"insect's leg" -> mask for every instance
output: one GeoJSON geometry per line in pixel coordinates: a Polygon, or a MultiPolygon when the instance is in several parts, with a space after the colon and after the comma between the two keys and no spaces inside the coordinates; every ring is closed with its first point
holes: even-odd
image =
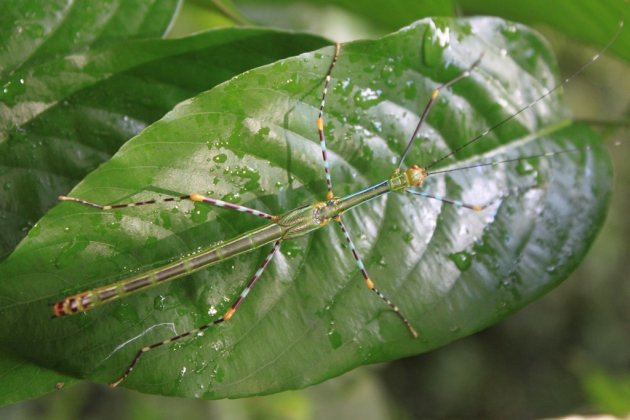
{"type": "Polygon", "coordinates": [[[401,156],[396,169],[400,170],[406,157],[414,142],[418,133],[427,117],[430,111],[434,105],[440,93],[440,91],[449,87],[459,81],[469,76],[472,70],[481,63],[482,55],[477,60],[470,65],[464,72],[447,82],[435,88],[434,88],[426,105],[421,114],[420,119],[401,156]]]}
{"type": "Polygon", "coordinates": [[[139,361],[142,355],[149,351],[154,349],[182,339],[196,335],[215,325],[222,323],[231,319],[234,314],[263,273],[266,268],[278,250],[280,245],[281,240],[277,240],[274,244],[270,252],[232,305],[222,316],[211,322],[181,334],[177,335],[166,340],[149,345],[144,347],[137,352],[134,358],[123,374],[116,380],[110,384],[110,387],[115,387],[125,380],[133,370],[139,361]]]}
{"type": "Polygon", "coordinates": [[[266,213],[261,211],[234,204],[221,200],[207,197],[195,193],[193,194],[174,197],[168,197],[137,202],[108,205],[103,205],[85,200],[80,198],[66,196],[62,195],[57,198],[61,201],[69,201],[74,202],[104,210],[121,209],[121,208],[134,207],[174,201],[188,200],[206,203],[215,206],[229,209],[254,215],[255,216],[271,220],[275,220],[275,216],[266,213]]]}
{"type": "Polygon", "coordinates": [[[329,162],[327,156],[326,141],[324,131],[324,124],[323,113],[328,89],[331,78],[331,74],[339,56],[341,45],[342,44],[336,43],[334,55],[326,74],[325,79],[317,121],[317,128],[320,140],[320,144],[324,165],[327,188],[327,194],[326,199],[329,200],[333,199],[332,184],[329,162]]]}
{"type": "Polygon", "coordinates": [[[339,224],[352,253],[353,256],[361,272],[367,287],[371,290],[389,306],[391,307],[393,311],[397,314],[414,338],[418,338],[418,334],[406,317],[402,313],[398,307],[394,303],[375,287],[374,283],[369,276],[361,259],[356,249],[347,229],[340,216],[335,219],[339,224]]]}
{"type": "Polygon", "coordinates": [[[508,196],[510,194],[527,190],[538,187],[535,185],[522,187],[516,187],[511,189],[506,192],[499,195],[484,204],[475,204],[465,203],[461,201],[443,196],[439,194],[432,194],[425,191],[417,191],[409,189],[404,190],[408,193],[415,195],[433,199],[455,206],[457,208],[465,208],[476,211],[482,211],[497,201],[508,196]]]}
{"type": "Polygon", "coordinates": [[[183,200],[190,199],[190,196],[167,197],[136,202],[129,203],[125,203],[109,205],[104,205],[92,202],[80,198],[62,195],[58,196],[58,201],[65,201],[74,202],[103,210],[122,209],[120,208],[134,207],[154,204],[168,202],[178,201],[183,200]]]}
{"type": "MultiPolygon", "coordinates": [[[[471,204],[462,202],[462,201],[446,197],[439,194],[434,194],[424,191],[419,191],[411,189],[406,189],[405,192],[415,195],[434,199],[459,207],[467,208],[476,211],[481,211],[488,207],[495,202],[511,193],[529,190],[536,187],[535,185],[521,187],[516,187],[498,196],[484,204],[471,204]]],[[[449,169],[427,172],[427,176],[433,176],[433,175],[459,171],[488,166],[496,166],[502,164],[506,164],[524,161],[539,158],[549,158],[557,155],[576,152],[581,149],[564,149],[566,150],[555,151],[508,159],[496,161],[485,162],[477,164],[449,169]]]]}
{"type": "Polygon", "coordinates": [[[489,206],[499,198],[496,198],[482,205],[465,203],[459,200],[449,198],[443,196],[439,194],[433,194],[423,191],[418,191],[407,189],[406,192],[411,194],[429,198],[444,202],[445,203],[453,205],[458,208],[465,208],[476,211],[481,211],[489,206]]]}
{"type": "Polygon", "coordinates": [[[267,213],[254,209],[234,204],[221,200],[203,196],[195,193],[189,196],[191,201],[201,202],[209,204],[215,206],[229,209],[253,215],[259,217],[271,220],[275,220],[276,216],[271,215],[267,213]]]}

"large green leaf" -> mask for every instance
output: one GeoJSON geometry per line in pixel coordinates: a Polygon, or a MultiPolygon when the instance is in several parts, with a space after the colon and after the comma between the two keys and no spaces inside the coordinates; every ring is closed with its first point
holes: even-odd
{"type": "Polygon", "coordinates": [[[26,232],[56,200],[57,195],[67,192],[86,174],[108,158],[128,139],[159,118],[177,103],[251,68],[326,45],[327,41],[314,36],[259,29],[221,29],[175,40],[152,39],[135,41],[94,49],[82,54],[80,60],[74,55],[53,59],[11,77],[15,80],[24,80],[29,89],[16,97],[14,102],[7,102],[0,123],[6,125],[0,132],[5,141],[0,142],[0,225],[3,234],[0,240],[0,257],[9,253],[26,232]]]}
{"type": "MultiPolygon", "coordinates": [[[[497,322],[560,283],[581,260],[604,217],[610,191],[611,168],[607,154],[589,128],[572,124],[556,92],[437,167],[446,168],[548,152],[572,150],[549,157],[429,176],[424,189],[473,203],[495,202],[481,214],[422,197],[391,194],[355,209],[344,217],[373,280],[405,313],[421,335],[415,341],[397,317],[366,288],[338,229],[334,225],[285,244],[232,320],[197,337],[147,353],[124,385],[147,392],[206,398],[236,397],[274,392],[314,384],[358,366],[427,351],[497,322]]],[[[51,320],[48,304],[69,294],[104,284],[261,225],[246,215],[187,203],[104,212],[65,202],[49,212],[0,268],[0,338],[3,350],[64,374],[108,382],[120,375],[139,348],[213,319],[208,309],[226,310],[269,250],[260,249],[163,286],[77,316],[51,320]]],[[[558,81],[556,65],[544,42],[528,29],[494,18],[453,20],[425,20],[380,40],[344,44],[333,78],[325,112],[335,192],[342,196],[388,177],[432,88],[454,77],[484,53],[479,69],[441,95],[406,163],[428,164],[535,100],[558,81]]],[[[71,194],[103,203],[142,200],[160,193],[201,192],[276,214],[324,197],[325,186],[315,124],[324,76],[334,48],[330,47],[252,70],[182,104],[125,145],[110,161],[92,173],[71,194]]]]}

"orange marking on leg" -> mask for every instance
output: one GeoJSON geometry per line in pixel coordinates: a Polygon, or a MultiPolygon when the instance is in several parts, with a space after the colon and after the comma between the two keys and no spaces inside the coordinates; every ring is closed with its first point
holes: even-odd
{"type": "Polygon", "coordinates": [[[410,325],[408,325],[408,328],[410,332],[411,333],[413,338],[416,339],[418,338],[418,334],[414,328],[410,325]]]}
{"type": "Polygon", "coordinates": [[[326,200],[329,201],[333,199],[334,197],[333,193],[331,192],[333,191],[328,191],[326,195],[326,200]]]}
{"type": "Polygon", "coordinates": [[[323,118],[319,117],[317,120],[317,126],[318,130],[323,131],[324,127],[324,123],[323,118]]]}
{"type": "Polygon", "coordinates": [[[194,193],[190,195],[190,199],[193,201],[199,202],[203,202],[204,201],[204,197],[202,195],[195,193],[194,193]]]}
{"type": "Polygon", "coordinates": [[[232,317],[235,312],[235,310],[234,308],[231,308],[224,314],[223,318],[226,322],[227,321],[232,317]]]}
{"type": "Polygon", "coordinates": [[[373,281],[369,278],[365,279],[365,280],[367,287],[371,290],[375,288],[373,281]]]}
{"type": "Polygon", "coordinates": [[[123,378],[119,378],[119,379],[112,383],[111,383],[107,385],[111,388],[115,388],[125,379],[123,378]]]}

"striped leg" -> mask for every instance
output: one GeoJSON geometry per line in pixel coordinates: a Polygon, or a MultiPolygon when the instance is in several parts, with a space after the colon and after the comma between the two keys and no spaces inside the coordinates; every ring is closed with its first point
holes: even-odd
{"type": "Polygon", "coordinates": [[[332,181],[331,179],[329,162],[327,156],[326,141],[324,131],[324,124],[323,113],[328,89],[331,78],[331,74],[339,56],[341,44],[337,43],[335,47],[335,52],[326,74],[322,96],[317,121],[317,128],[320,140],[320,145],[322,152],[322,156],[324,164],[325,174],[327,186],[327,192],[326,199],[331,200],[334,196],[332,190],[332,181]]]}
{"type": "Polygon", "coordinates": [[[230,320],[245,298],[259,279],[270,262],[278,250],[280,245],[281,240],[277,240],[274,244],[270,252],[240,294],[231,307],[226,311],[224,315],[211,322],[189,331],[175,336],[163,341],[152,344],[144,347],[137,352],[134,358],[123,374],[115,381],[110,384],[110,387],[116,387],[128,377],[135,367],[143,354],[149,351],[187,337],[193,336],[198,334],[213,326],[224,322],[230,320]]]}
{"type": "Polygon", "coordinates": [[[496,201],[498,198],[493,199],[489,202],[482,205],[468,204],[461,201],[444,197],[438,194],[431,194],[427,192],[423,191],[418,191],[407,189],[406,192],[415,195],[429,198],[444,202],[453,205],[458,208],[465,208],[470,209],[476,211],[482,211],[496,201]]]}
{"type": "Polygon", "coordinates": [[[189,195],[174,197],[167,197],[159,199],[154,199],[138,202],[109,205],[102,205],[78,198],[65,196],[62,195],[57,198],[61,201],[69,201],[74,202],[104,210],[108,210],[147,205],[168,202],[187,200],[206,203],[215,206],[229,209],[249,214],[270,220],[275,220],[275,216],[257,210],[227,202],[222,200],[207,197],[194,193],[189,195]]]}
{"type": "MultiPolygon", "coordinates": [[[[445,197],[438,194],[433,194],[423,191],[419,191],[411,189],[405,189],[407,193],[434,199],[453,205],[459,208],[467,208],[476,211],[482,211],[498,200],[505,197],[510,194],[529,190],[538,187],[535,185],[521,187],[515,187],[502,194],[482,205],[467,204],[461,201],[445,197]]],[[[550,152],[502,160],[492,161],[449,169],[426,172],[426,176],[430,176],[482,167],[493,166],[518,162],[539,158],[547,158],[562,154],[578,152],[581,149],[567,149],[563,150],[550,152]]]]}
{"type": "Polygon", "coordinates": [[[398,315],[414,338],[418,338],[418,334],[405,316],[401,312],[397,306],[381,292],[375,287],[374,283],[370,278],[366,270],[362,261],[357,252],[353,242],[345,225],[341,219],[341,217],[337,217],[336,220],[339,224],[352,253],[353,256],[358,265],[367,287],[371,290],[389,306],[391,307],[394,312],[398,315]]]}
{"type": "Polygon", "coordinates": [[[429,198],[444,202],[448,204],[453,205],[457,208],[465,208],[479,212],[482,211],[497,201],[511,194],[518,193],[532,189],[537,187],[537,185],[529,185],[531,186],[519,187],[515,187],[497,196],[484,204],[479,205],[477,204],[470,204],[462,202],[462,201],[445,197],[439,194],[433,194],[423,191],[418,191],[410,189],[404,190],[408,193],[415,195],[429,198]]]}

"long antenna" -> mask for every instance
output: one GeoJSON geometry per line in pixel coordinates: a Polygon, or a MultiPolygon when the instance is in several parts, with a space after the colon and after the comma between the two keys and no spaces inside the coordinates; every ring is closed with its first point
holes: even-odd
{"type": "Polygon", "coordinates": [[[522,157],[512,158],[504,160],[487,162],[482,163],[468,166],[459,167],[451,169],[432,171],[426,173],[427,177],[431,175],[453,172],[480,167],[491,166],[496,166],[496,165],[533,159],[543,157],[549,157],[561,154],[568,153],[576,152],[582,150],[584,150],[583,149],[575,149],[569,149],[532,155],[522,157]]]}
{"type": "Polygon", "coordinates": [[[520,109],[506,118],[498,122],[475,137],[471,140],[456,148],[449,153],[435,160],[424,168],[429,169],[438,163],[454,155],[463,149],[485,137],[492,131],[509,121],[513,119],[520,114],[537,104],[544,99],[567,83],[572,79],[581,73],[599,59],[601,55],[605,53],[618,38],[624,26],[624,22],[622,19],[618,25],[618,29],[616,33],[600,51],[591,57],[589,61],[584,64],[578,69],[535,100],[520,109]]]}

